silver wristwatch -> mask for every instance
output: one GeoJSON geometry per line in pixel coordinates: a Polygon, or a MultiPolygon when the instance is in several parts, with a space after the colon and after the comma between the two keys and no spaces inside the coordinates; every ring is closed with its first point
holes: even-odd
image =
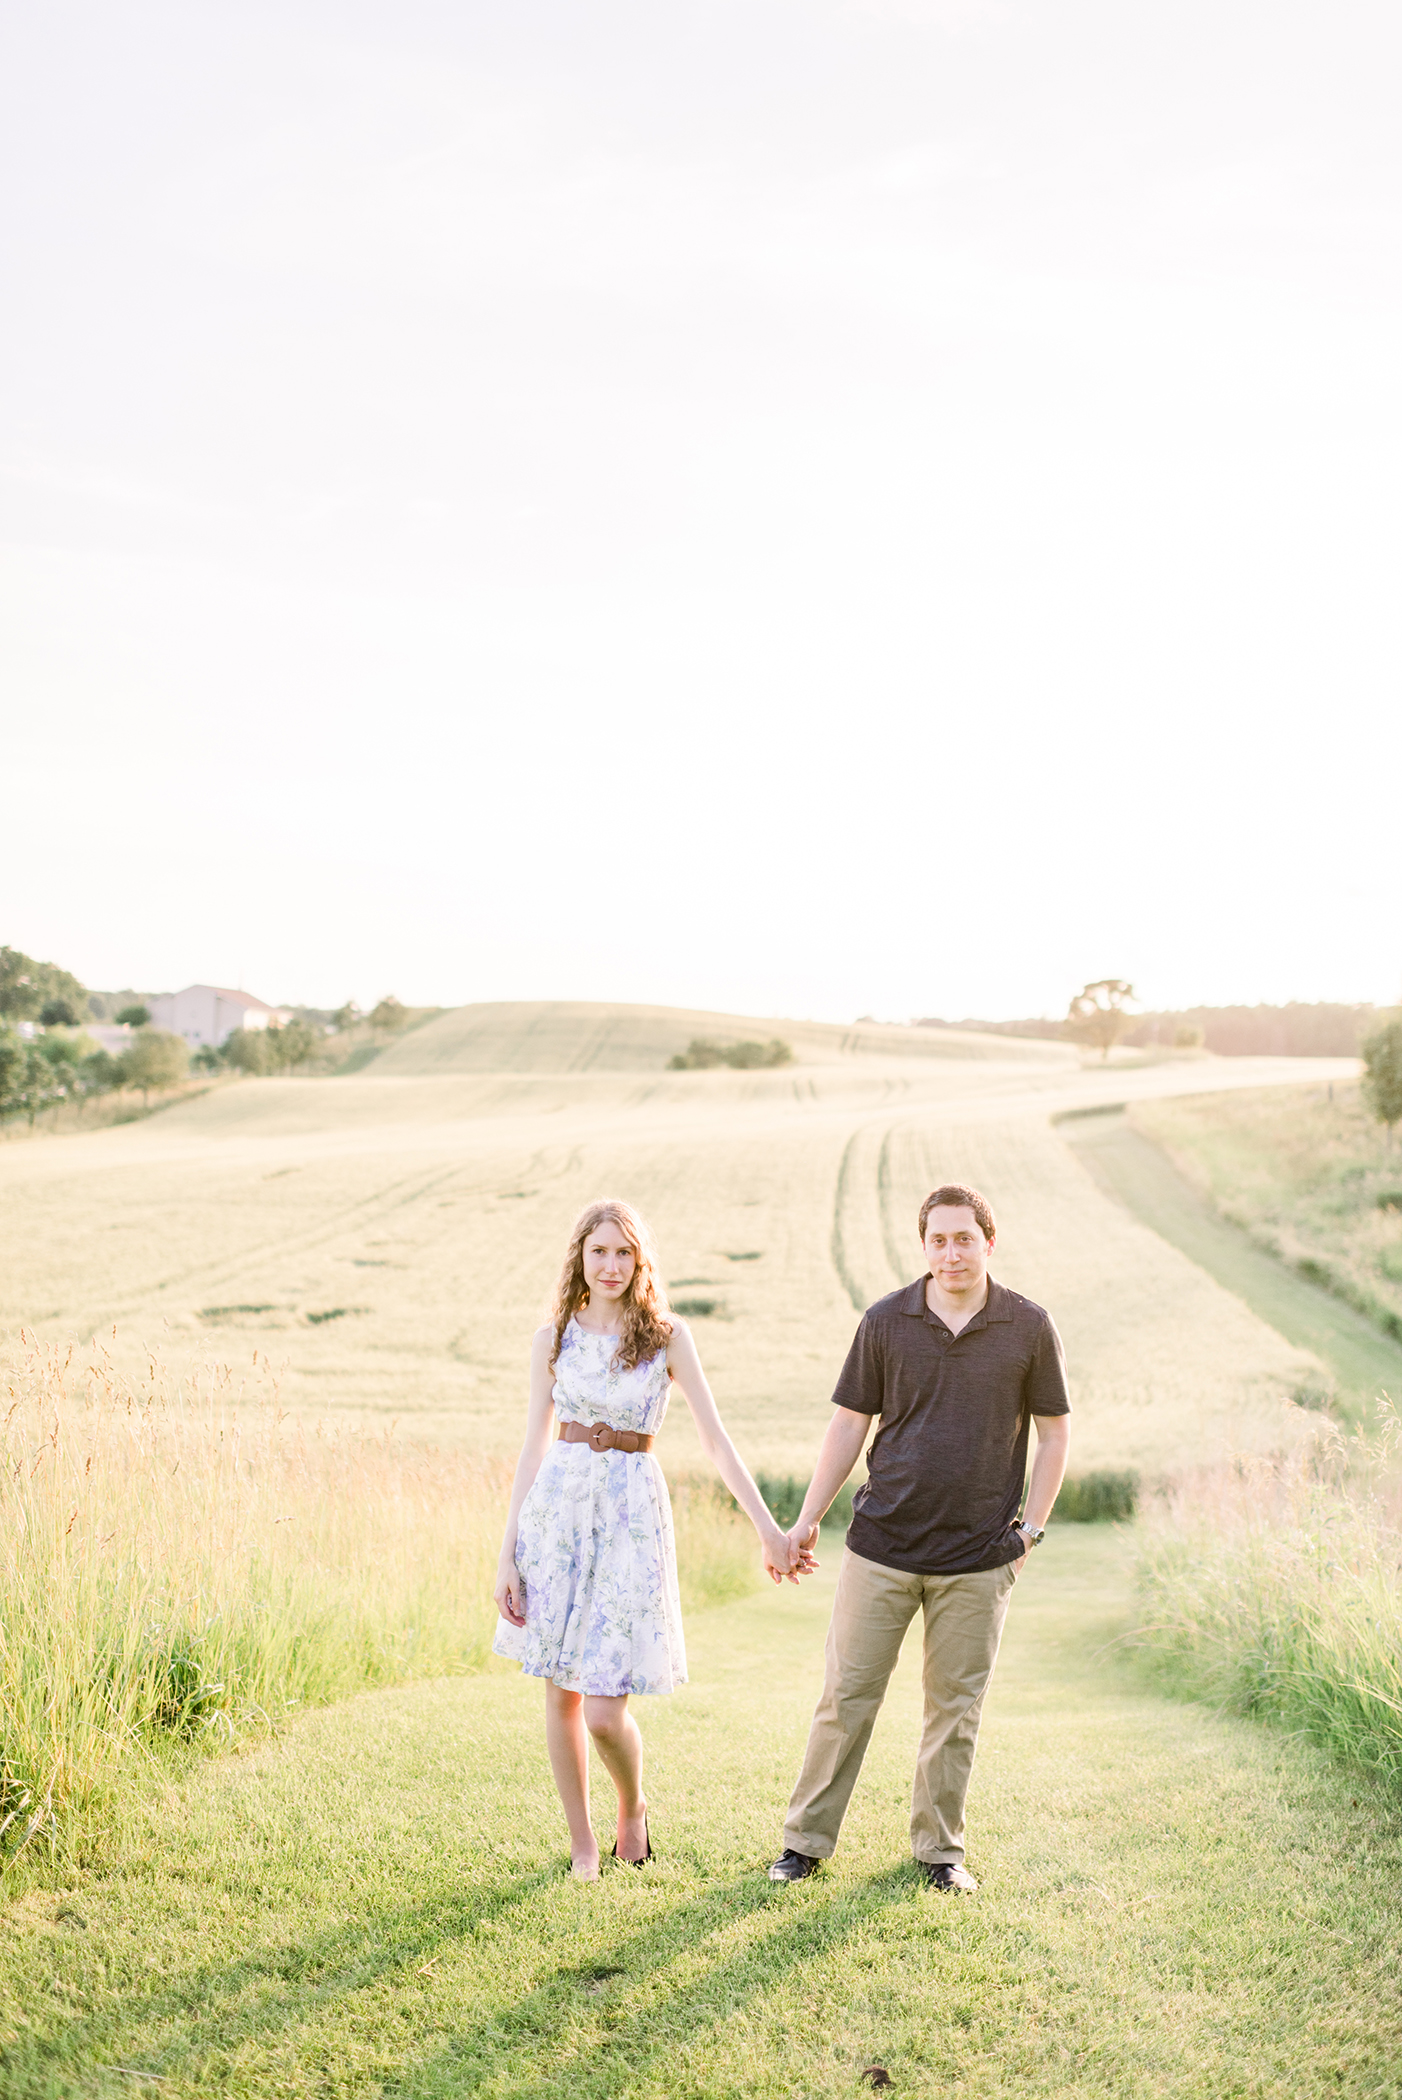
{"type": "Polygon", "coordinates": [[[1026,1540],[1029,1548],[1033,1547],[1041,1543],[1045,1536],[1045,1527],[1034,1530],[1022,1521],[1018,1521],[1013,1527],[1021,1533],[1026,1540]]]}

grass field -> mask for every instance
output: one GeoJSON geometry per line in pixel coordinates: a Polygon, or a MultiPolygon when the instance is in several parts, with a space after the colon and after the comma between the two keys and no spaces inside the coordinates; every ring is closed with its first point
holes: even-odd
{"type": "MultiPolygon", "coordinates": [[[[273,1358],[285,1405],[307,1415],[508,1456],[519,1433],[527,1339],[546,1302],[569,1221],[587,1198],[610,1190],[634,1200],[655,1223],[673,1296],[692,1320],[723,1411],[753,1464],[783,1473],[808,1466],[859,1307],[916,1272],[913,1216],[935,1179],[972,1179],[987,1189],[1003,1222],[996,1273],[1054,1309],[1071,1349],[1079,1405],[1077,1464],[1165,1467],[1228,1437],[1252,1446],[1280,1439],[1279,1395],[1320,1375],[1319,1367],[1101,1193],[1048,1121],[1051,1113],[1105,1099],[1277,1079],[1280,1066],[1243,1060],[1085,1071],[1057,1045],[1020,1045],[1015,1059],[854,1053],[777,1072],[391,1071],[391,1059],[425,1050],[453,1016],[427,1024],[360,1077],[235,1080],[137,1125],[0,1149],[0,1324],[59,1341],[103,1335],[119,1365],[135,1371],[153,1348],[171,1364],[273,1358]]],[[[687,1421],[673,1418],[665,1431],[665,1463],[689,1472],[699,1460],[687,1421]]]]}
{"type": "Polygon", "coordinates": [[[1402,1350],[1402,1148],[1368,1115],[1356,1083],[1315,1085],[1136,1107],[1133,1119],[1222,1213],[1278,1259],[1357,1309],[1402,1350]]]}
{"type": "MultiPolygon", "coordinates": [[[[916,1273],[915,1207],[937,1179],[975,1180],[1000,1213],[996,1274],[1053,1308],[1068,1342],[1076,1405],[1074,1465],[1177,1475],[1219,1453],[1288,1453],[1313,1419],[1287,1399],[1327,1368],[1116,1198],[1052,1117],[1302,1077],[1300,1062],[1227,1060],[1085,1070],[1059,1048],[1007,1057],[820,1045],[783,1072],[619,1070],[640,1023],[516,1012],[519,1069],[480,1071],[481,1031],[451,1051],[453,1015],[429,1023],[357,1076],[226,1083],[136,1125],[0,1148],[0,1313],[14,1392],[45,1354],[95,1335],[112,1394],[165,1389],[195,1441],[98,1439],[80,1408],[45,1447],[49,1385],[9,1423],[7,1539],[44,1538],[48,1561],[16,1556],[3,1693],[41,1741],[81,1609],[127,1609],[126,1762],[50,1856],[36,1841],[8,1868],[0,1950],[0,2087],[7,2100],[150,2089],[235,2095],[823,2095],[853,2092],[864,2067],[886,2064],[899,2091],[1399,2095],[1395,1800],[1299,1743],[1161,1696],[1121,1644],[1133,1623],[1129,1547],[1106,1527],[1059,1526],[1020,1584],[976,1778],[972,1862],[986,1884],[975,1904],[930,1900],[902,1864],[916,1680],[901,1668],[835,1870],[789,1893],[763,1880],[817,1684],[831,1565],[814,1586],[713,1608],[713,1501],[680,1497],[693,1685],[672,1701],[644,1702],[658,1864],[585,1890],[567,1881],[535,1687],[508,1670],[422,1682],[405,1636],[431,1638],[428,1667],[461,1667],[480,1654],[481,1556],[521,1419],[526,1348],[578,1204],[605,1189],[635,1200],[657,1226],[673,1299],[692,1321],[726,1417],[756,1468],[806,1473],[860,1306],[916,1273]],[[174,1596],[233,1687],[262,1665],[309,1700],[380,1683],[319,1712],[265,1714],[217,1760],[150,1754],[139,1700],[162,1692],[174,1596]],[[293,1413],[256,1465],[259,1494],[217,1453],[259,1381],[293,1413]],[[14,1638],[20,1577],[34,1578],[30,1634],[14,1638]],[[300,1597],[321,1647],[296,1648],[300,1597]]],[[[661,1454],[674,1478],[700,1470],[688,1423],[670,1421],[661,1454]]],[[[94,1709],[89,1743],[101,1783],[104,1718],[94,1709]]]]}
{"type": "Polygon", "coordinates": [[[150,2090],[192,2096],[597,2096],[650,2100],[832,2100],[861,2092],[860,2073],[881,2064],[898,2094],[1383,2098],[1400,2093],[1397,1889],[1402,1831],[1395,1800],[1292,1740],[1151,1692],[1114,1641],[1127,1624],[1124,1548],[1114,1534],[1072,1525],[1053,1535],[1019,1585],[985,1726],[971,1805],[971,1863],[983,1882],[976,1900],[932,1898],[911,1874],[905,1825],[919,1692],[913,1653],[899,1667],[833,1869],[787,1892],[764,1880],[817,1686],[832,1567],[801,1593],[769,1593],[692,1621],[692,1686],[672,1699],[642,1703],[657,1862],[641,1874],[614,1868],[592,1889],[569,1881],[542,1739],[539,1689],[509,1671],[370,1694],[299,1721],[282,1738],[205,1767],[179,1789],[153,1784],[113,1855],[34,1875],[8,1909],[0,1950],[0,2071],[7,2100],[150,2090]]]}

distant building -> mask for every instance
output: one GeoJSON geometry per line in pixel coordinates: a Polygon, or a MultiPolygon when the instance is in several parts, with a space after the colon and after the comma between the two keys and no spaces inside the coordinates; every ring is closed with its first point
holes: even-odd
{"type": "Polygon", "coordinates": [[[293,1018],[290,1010],[273,1008],[265,1002],[243,992],[205,985],[193,985],[178,993],[151,998],[147,1003],[154,1027],[179,1035],[192,1047],[221,1046],[239,1029],[266,1029],[269,1025],[285,1025],[293,1018]]]}

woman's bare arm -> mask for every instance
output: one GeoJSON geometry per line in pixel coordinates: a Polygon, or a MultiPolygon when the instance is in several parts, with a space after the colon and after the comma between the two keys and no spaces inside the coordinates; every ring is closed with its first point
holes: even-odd
{"type": "Polygon", "coordinates": [[[554,1373],[549,1360],[554,1328],[548,1324],[537,1330],[532,1342],[527,1428],[515,1474],[493,1595],[500,1615],[516,1626],[525,1625],[521,1580],[514,1562],[520,1511],[553,1440],[554,1413],[553,1400],[554,1373]]]}
{"type": "Polygon", "coordinates": [[[765,1504],[754,1481],[724,1427],[688,1327],[677,1320],[668,1352],[668,1370],[687,1401],[703,1450],[754,1525],[760,1537],[765,1570],[777,1584],[786,1577],[797,1583],[799,1556],[765,1504]]]}

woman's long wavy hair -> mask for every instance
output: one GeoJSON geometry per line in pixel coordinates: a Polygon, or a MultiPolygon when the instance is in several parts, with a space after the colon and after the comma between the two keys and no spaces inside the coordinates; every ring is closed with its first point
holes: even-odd
{"type": "Polygon", "coordinates": [[[589,1304],[589,1295],[584,1276],[584,1247],[589,1237],[607,1218],[616,1224],[632,1246],[636,1267],[628,1292],[621,1302],[622,1326],[614,1361],[619,1368],[631,1369],[666,1348],[672,1334],[664,1288],[658,1277],[656,1248],[646,1222],[626,1203],[611,1199],[598,1199],[584,1209],[573,1226],[551,1310],[554,1333],[550,1362],[555,1365],[569,1318],[589,1304]]]}

